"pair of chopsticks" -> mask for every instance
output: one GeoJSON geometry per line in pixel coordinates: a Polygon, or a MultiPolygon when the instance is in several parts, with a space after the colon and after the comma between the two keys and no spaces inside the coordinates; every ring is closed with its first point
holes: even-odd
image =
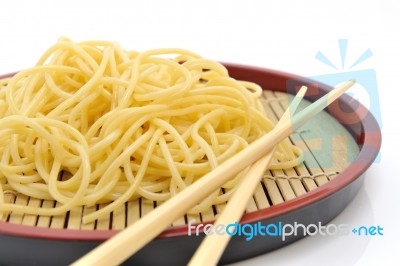
{"type": "MultiPolygon", "coordinates": [[[[247,199],[251,196],[260,179],[260,173],[267,168],[275,146],[310,119],[329,105],[353,85],[356,81],[349,81],[331,91],[300,112],[293,114],[305,93],[305,86],[301,89],[276,127],[267,134],[255,141],[247,147],[198,180],[142,218],[102,244],[72,264],[76,266],[99,265],[118,265],[160,234],[164,229],[168,227],[177,219],[182,216],[191,208],[198,203],[240,171],[259,160],[255,165],[251,166],[250,173],[254,176],[246,176],[216,223],[223,223],[229,220],[227,224],[240,218],[247,203],[247,199]],[[239,208],[237,204],[244,205],[239,208]]],[[[219,236],[214,240],[208,235],[191,261],[191,265],[201,265],[216,264],[229,240],[229,236],[219,236]]]]}

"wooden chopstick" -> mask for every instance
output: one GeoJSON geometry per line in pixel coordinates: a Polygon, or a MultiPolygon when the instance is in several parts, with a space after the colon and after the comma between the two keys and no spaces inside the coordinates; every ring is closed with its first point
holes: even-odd
{"type": "Polygon", "coordinates": [[[102,244],[71,265],[117,265],[133,254],[146,244],[156,237],[175,220],[186,213],[192,207],[227,181],[237,173],[258,160],[272,149],[276,145],[291,134],[291,133],[314,115],[325,108],[328,104],[335,100],[354,84],[354,80],[344,84],[333,90],[305,109],[301,112],[302,117],[296,118],[300,113],[296,115],[291,119],[276,127],[267,134],[255,141],[246,148],[229,159],[185,189],[142,218],[102,244]]]}
{"type": "MultiPolygon", "coordinates": [[[[239,185],[234,193],[229,200],[223,211],[213,225],[223,224],[221,225],[227,225],[236,222],[241,218],[250,198],[254,195],[254,191],[262,178],[272,158],[276,148],[276,145],[270,152],[252,165],[239,185]]],[[[231,234],[217,234],[212,230],[209,235],[206,236],[190,261],[188,265],[193,266],[212,265],[216,265],[231,237],[231,234]]],[[[304,85],[299,91],[279,121],[276,126],[278,126],[288,121],[295,112],[306,92],[307,89],[304,85]]]]}

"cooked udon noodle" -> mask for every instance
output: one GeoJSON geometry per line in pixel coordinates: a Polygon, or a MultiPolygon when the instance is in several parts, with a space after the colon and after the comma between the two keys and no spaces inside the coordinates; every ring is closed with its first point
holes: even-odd
{"type": "MultiPolygon", "coordinates": [[[[77,206],[89,206],[100,203],[106,203],[105,207],[83,217],[83,222],[87,223],[111,212],[128,201],[141,197],[160,202],[167,200],[269,131],[274,127],[264,113],[260,100],[262,89],[254,83],[236,80],[230,77],[226,68],[217,62],[205,59],[192,52],[180,49],[162,49],[139,52],[123,50],[117,43],[102,41],[91,41],[75,43],[66,38],[62,38],[45,52],[34,67],[20,72],[0,82],[0,213],[11,212],[51,216],[65,213],[77,206]],[[4,202],[4,195],[7,191],[45,200],[53,200],[59,203],[55,208],[33,207],[4,202]]],[[[297,165],[301,159],[301,151],[286,140],[279,144],[271,169],[281,169],[297,165]]],[[[227,201],[244,172],[243,171],[191,210],[191,212],[200,212],[215,204],[227,201]]]]}

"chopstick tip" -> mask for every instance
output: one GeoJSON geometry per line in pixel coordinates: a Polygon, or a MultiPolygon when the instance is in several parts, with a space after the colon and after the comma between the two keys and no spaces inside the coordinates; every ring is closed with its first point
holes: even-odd
{"type": "Polygon", "coordinates": [[[356,84],[356,79],[352,79],[350,80],[349,80],[343,84],[343,89],[346,91],[352,87],[352,86],[356,84]]]}
{"type": "Polygon", "coordinates": [[[308,89],[308,87],[304,85],[300,88],[299,93],[305,94],[305,93],[308,89]]]}

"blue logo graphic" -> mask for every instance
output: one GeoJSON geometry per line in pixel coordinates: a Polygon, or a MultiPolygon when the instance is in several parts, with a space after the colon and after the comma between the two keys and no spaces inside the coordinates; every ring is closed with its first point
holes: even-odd
{"type": "MultiPolygon", "coordinates": [[[[329,106],[328,109],[334,108],[337,113],[342,112],[339,122],[345,126],[354,124],[368,115],[368,111],[361,112],[362,109],[359,104],[361,102],[366,108],[376,119],[380,128],[382,128],[382,123],[376,73],[374,69],[352,70],[366,60],[373,56],[371,49],[367,49],[359,55],[355,61],[348,63],[346,60],[348,43],[348,39],[338,39],[341,65],[337,66],[321,51],[318,50],[314,58],[333,69],[333,73],[329,73],[321,75],[309,76],[308,78],[328,85],[332,87],[336,87],[341,84],[349,80],[356,80],[356,84],[346,93],[353,98],[349,103],[354,109],[358,111],[356,116],[353,112],[345,111],[338,102],[329,106]]],[[[319,142],[319,148],[313,148],[309,147],[311,151],[304,151],[311,154],[305,156],[312,156],[320,158],[326,158],[323,163],[325,165],[319,165],[315,162],[311,161],[308,166],[312,168],[324,167],[328,168],[333,166],[333,154],[326,155],[327,151],[331,151],[335,145],[335,138],[339,138],[342,136],[336,136],[316,139],[312,134],[302,134],[300,130],[299,136],[293,136],[296,141],[302,139],[309,142],[319,142]]],[[[297,79],[287,81],[287,88],[288,92],[293,94],[298,88],[302,81],[297,79]]],[[[374,161],[380,162],[380,154],[374,161]]],[[[351,147],[350,139],[348,139],[348,148],[351,147]]],[[[352,160],[349,156],[346,161],[351,162],[352,160]]],[[[316,83],[314,90],[318,90],[318,86],[316,83]]],[[[363,148],[368,148],[368,144],[363,148]]],[[[308,86],[314,86],[313,84],[308,86]]]]}
{"type": "MultiPolygon", "coordinates": [[[[351,89],[351,96],[357,100],[363,100],[367,108],[373,115],[382,129],[382,122],[380,109],[380,105],[377,82],[376,73],[374,69],[369,69],[354,71],[350,70],[354,67],[362,63],[373,55],[372,51],[369,48],[359,56],[355,62],[351,63],[349,67],[345,70],[348,39],[340,39],[338,40],[341,59],[341,71],[338,73],[327,74],[314,76],[310,76],[309,78],[326,84],[334,87],[348,80],[353,79],[357,80],[357,85],[351,89]]],[[[317,60],[339,71],[339,68],[332,63],[322,52],[318,51],[315,57],[317,60]]],[[[349,120],[345,120],[341,123],[350,124],[354,121],[349,120]]]]}

